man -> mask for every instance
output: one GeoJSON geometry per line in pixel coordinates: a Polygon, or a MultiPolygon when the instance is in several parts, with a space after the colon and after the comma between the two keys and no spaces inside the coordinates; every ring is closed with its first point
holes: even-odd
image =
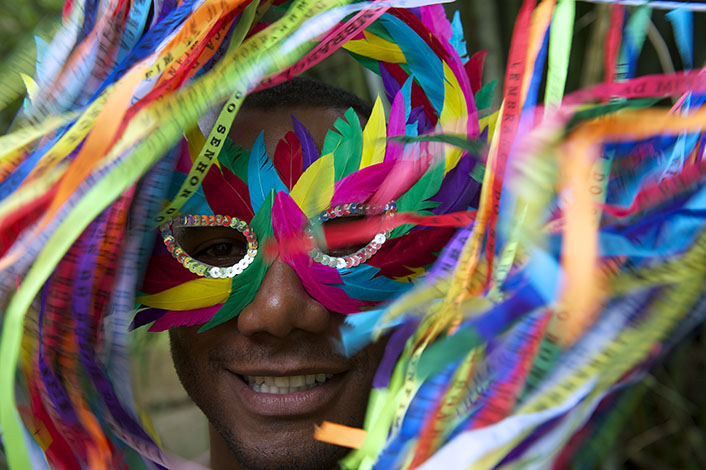
{"type": "MultiPolygon", "coordinates": [[[[314,427],[325,421],[361,428],[371,385],[385,348],[384,341],[369,345],[348,358],[336,346],[345,317],[388,300],[411,286],[411,280],[433,261],[455,230],[449,227],[415,230],[410,225],[378,233],[368,244],[316,249],[309,254],[282,252],[264,262],[263,245],[267,233],[273,232],[277,242],[307,229],[307,217],[326,225],[374,216],[394,216],[397,202],[410,211],[438,192],[443,178],[443,161],[433,165],[414,164],[413,169],[422,168],[410,178],[398,178],[396,161],[364,163],[360,155],[371,149],[352,144],[363,134],[357,120],[366,121],[371,109],[350,93],[315,81],[299,79],[248,97],[232,128],[233,148],[225,149],[219,168],[213,167],[203,184],[205,204],[192,201],[185,208],[197,214],[213,211],[209,228],[203,216],[181,216],[162,228],[165,246],[159,245],[148,268],[141,303],[165,311],[150,330],[170,329],[173,361],[184,388],[210,421],[211,465],[215,470],[239,468],[333,468],[348,450],[313,439],[314,427]],[[311,184],[312,194],[328,194],[323,212],[316,216],[299,185],[311,184]],[[243,266],[226,279],[182,278],[194,272],[217,272],[230,266],[243,266]],[[388,202],[384,207],[370,204],[381,191],[388,202]],[[261,185],[275,189],[263,202],[261,185]],[[413,184],[432,171],[438,178],[413,184]],[[233,215],[232,224],[213,223],[233,215]],[[220,298],[208,290],[226,289],[220,298]],[[291,166],[309,167],[289,174],[291,166]]],[[[145,310],[147,321],[136,318],[136,326],[156,319],[145,310]]],[[[373,139],[373,145],[386,145],[386,139],[373,139]]]]}
{"type": "MultiPolygon", "coordinates": [[[[325,420],[357,427],[362,425],[372,380],[384,349],[384,342],[373,344],[351,357],[344,357],[334,345],[345,316],[327,309],[307,293],[293,268],[280,259],[276,259],[269,268],[253,300],[235,318],[199,334],[199,326],[172,328],[170,334],[174,364],[184,388],[208,418],[211,444],[211,466],[214,470],[249,468],[333,468],[348,449],[316,441],[313,437],[314,428],[325,420]]],[[[231,135],[234,143],[250,150],[262,129],[268,154],[273,155],[277,143],[292,127],[292,115],[309,129],[319,150],[323,147],[325,135],[350,106],[365,120],[370,108],[355,96],[314,81],[300,80],[250,96],[233,124],[231,135]]]]}

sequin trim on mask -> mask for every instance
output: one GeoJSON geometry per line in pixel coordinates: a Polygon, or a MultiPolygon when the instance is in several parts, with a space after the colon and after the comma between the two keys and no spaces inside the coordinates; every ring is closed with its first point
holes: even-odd
{"type": "MultiPolygon", "coordinates": [[[[354,267],[366,262],[377,252],[389,237],[389,232],[382,232],[375,235],[372,241],[367,244],[353,253],[342,257],[331,256],[324,253],[318,248],[312,249],[309,254],[312,260],[323,265],[341,269],[354,267]]],[[[321,224],[333,219],[343,217],[361,215],[379,215],[392,216],[396,213],[397,207],[396,203],[393,201],[381,208],[370,204],[354,203],[350,203],[336,206],[322,212],[317,218],[317,222],[321,224]]],[[[311,225],[306,229],[311,233],[313,230],[311,225]]]]}
{"type": "Polygon", "coordinates": [[[174,258],[193,274],[207,278],[221,279],[232,278],[242,273],[253,261],[258,252],[258,241],[254,231],[246,222],[236,217],[217,215],[183,215],[168,219],[166,223],[159,228],[165,245],[174,258]],[[214,227],[219,226],[231,228],[241,233],[247,241],[247,253],[243,258],[233,265],[224,267],[209,265],[191,257],[179,244],[174,236],[172,229],[173,224],[178,224],[183,226],[204,227],[214,227]]]}

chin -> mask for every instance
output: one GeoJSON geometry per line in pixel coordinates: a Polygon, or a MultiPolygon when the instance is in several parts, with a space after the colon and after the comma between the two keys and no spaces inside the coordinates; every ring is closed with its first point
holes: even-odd
{"type": "MultiPolygon", "coordinates": [[[[348,454],[348,449],[316,441],[312,435],[314,430],[300,431],[283,429],[266,434],[253,443],[248,443],[244,440],[234,435],[228,426],[224,426],[212,421],[211,432],[211,437],[212,458],[222,458],[213,453],[227,451],[231,460],[244,469],[281,470],[327,470],[340,468],[337,462],[348,454]]],[[[228,468],[236,468],[232,463],[228,468]]]]}

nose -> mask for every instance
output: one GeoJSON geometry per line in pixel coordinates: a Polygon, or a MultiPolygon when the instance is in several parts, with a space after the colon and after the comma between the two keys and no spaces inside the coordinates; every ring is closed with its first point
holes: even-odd
{"type": "Polygon", "coordinates": [[[253,301],[241,311],[237,318],[237,326],[241,334],[249,336],[259,333],[266,333],[279,338],[284,338],[296,330],[301,330],[309,333],[323,334],[330,330],[333,320],[334,313],[330,312],[317,301],[308,295],[300,279],[293,268],[278,258],[270,267],[263,280],[253,301]]]}

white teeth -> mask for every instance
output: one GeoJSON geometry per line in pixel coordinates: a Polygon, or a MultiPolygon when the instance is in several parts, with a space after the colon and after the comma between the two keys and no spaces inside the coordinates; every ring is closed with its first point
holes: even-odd
{"type": "Polygon", "coordinates": [[[251,389],[258,393],[285,394],[308,390],[324,383],[334,375],[331,374],[306,374],[308,375],[288,376],[244,376],[251,389]]]}
{"type": "Polygon", "coordinates": [[[301,376],[293,376],[289,378],[289,386],[294,387],[300,387],[304,385],[305,383],[305,377],[300,375],[301,376]]]}
{"type": "Polygon", "coordinates": [[[289,377],[274,377],[274,382],[276,386],[281,388],[285,387],[289,387],[289,377]]]}

